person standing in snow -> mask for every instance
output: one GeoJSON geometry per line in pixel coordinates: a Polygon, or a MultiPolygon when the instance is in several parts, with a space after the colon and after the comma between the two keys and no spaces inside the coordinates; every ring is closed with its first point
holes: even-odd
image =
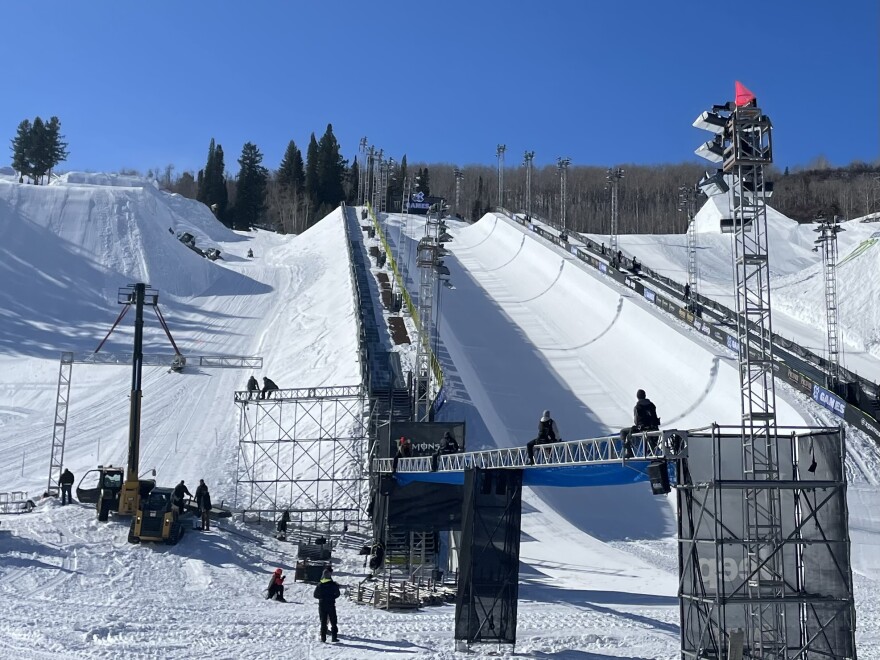
{"type": "Polygon", "coordinates": [[[73,473],[69,469],[65,468],[64,472],[63,472],[59,481],[61,488],[61,504],[65,505],[72,502],[72,486],[75,480],[73,473]]]}
{"type": "Polygon", "coordinates": [[[277,391],[279,390],[278,386],[270,379],[264,376],[263,381],[263,387],[262,392],[260,396],[261,399],[271,398],[270,392],[277,391]]]}
{"type": "Polygon", "coordinates": [[[322,642],[326,642],[329,621],[331,636],[331,641],[338,642],[338,632],[336,606],[336,600],[340,595],[339,585],[332,578],[332,569],[328,567],[323,571],[321,579],[314,591],[314,597],[318,599],[320,624],[320,634],[322,642]]]}
{"type": "Polygon", "coordinates": [[[248,400],[259,398],[260,389],[256,378],[252,375],[247,382],[248,400]]]}
{"type": "Polygon", "coordinates": [[[201,519],[201,530],[206,531],[210,531],[210,520],[209,515],[212,505],[208,488],[203,479],[200,479],[200,483],[196,490],[195,498],[201,519]]]}
{"type": "Polygon", "coordinates": [[[174,489],[172,495],[172,503],[178,507],[179,515],[182,516],[184,512],[184,494],[188,495],[191,497],[193,496],[185,485],[184,480],[181,480],[178,485],[174,489]]]}
{"type": "Polygon", "coordinates": [[[538,436],[527,443],[527,464],[534,464],[534,449],[535,445],[549,444],[562,441],[555,421],[550,416],[550,410],[544,410],[539,421],[538,430],[538,436]]]}
{"type": "Polygon", "coordinates": [[[285,576],[282,575],[283,572],[281,568],[276,568],[270,580],[268,590],[267,599],[272,599],[273,597],[280,602],[287,602],[284,596],[284,584],[285,576]]]}

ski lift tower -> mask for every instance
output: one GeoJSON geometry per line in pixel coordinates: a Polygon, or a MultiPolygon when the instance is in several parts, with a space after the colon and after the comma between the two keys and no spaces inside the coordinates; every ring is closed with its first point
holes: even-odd
{"type": "Polygon", "coordinates": [[[432,318],[434,306],[434,295],[436,284],[436,268],[441,252],[440,234],[443,212],[447,208],[443,200],[430,208],[426,216],[425,235],[418,243],[417,252],[417,265],[420,271],[420,281],[418,307],[419,318],[415,377],[414,382],[414,421],[423,422],[430,421],[430,413],[432,401],[432,374],[435,367],[436,359],[431,347],[432,318]]]}

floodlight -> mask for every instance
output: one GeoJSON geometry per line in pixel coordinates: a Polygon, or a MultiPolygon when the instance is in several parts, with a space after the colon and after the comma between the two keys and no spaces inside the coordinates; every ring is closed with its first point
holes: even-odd
{"type": "MultiPolygon", "coordinates": [[[[737,226],[733,218],[720,218],[720,228],[722,233],[735,233],[737,230],[737,226]]],[[[744,232],[750,232],[752,229],[752,219],[748,218],[740,223],[744,232]]]]}
{"type": "Polygon", "coordinates": [[[724,117],[714,112],[705,111],[691,124],[696,128],[709,131],[716,134],[723,134],[727,128],[728,120],[724,117]]]}
{"type": "Polygon", "coordinates": [[[719,170],[713,175],[709,175],[708,171],[698,184],[698,186],[708,197],[725,194],[729,191],[729,185],[725,182],[723,172],[719,170]]]}
{"type": "Polygon", "coordinates": [[[724,162],[724,149],[721,137],[717,136],[714,140],[703,144],[695,150],[695,154],[712,162],[719,163],[724,162]]]}

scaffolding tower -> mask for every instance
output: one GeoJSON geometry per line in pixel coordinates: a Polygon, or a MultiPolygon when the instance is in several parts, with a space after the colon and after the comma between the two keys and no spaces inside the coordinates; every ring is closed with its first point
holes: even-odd
{"type": "Polygon", "coordinates": [[[819,232],[819,237],[815,240],[818,248],[822,250],[826,312],[826,331],[828,358],[827,382],[826,386],[835,392],[840,382],[840,355],[838,339],[839,316],[836,269],[838,253],[837,242],[837,234],[845,230],[839,224],[838,216],[834,215],[831,220],[820,217],[817,221],[820,226],[813,231],[819,232]]]}
{"type": "Polygon", "coordinates": [[[441,252],[440,234],[444,204],[441,202],[430,209],[426,216],[425,235],[419,242],[417,248],[417,263],[420,273],[420,280],[418,306],[418,333],[414,385],[414,421],[424,422],[429,421],[433,395],[432,388],[432,376],[435,359],[431,344],[435,290],[437,277],[436,268],[441,252]]]}
{"type": "Polygon", "coordinates": [[[367,531],[369,525],[366,510],[368,484],[367,457],[371,411],[368,395],[361,386],[338,386],[279,390],[267,393],[267,398],[258,398],[262,393],[243,391],[235,393],[235,402],[239,407],[239,445],[234,506],[247,518],[277,520],[286,510],[290,517],[289,526],[298,531],[327,534],[358,530],[367,531]]]}
{"type": "Polygon", "coordinates": [[[687,237],[688,261],[687,267],[689,294],[686,302],[690,306],[691,300],[695,299],[698,292],[697,234],[695,221],[697,197],[700,193],[699,183],[693,186],[679,186],[679,210],[684,211],[687,215],[688,220],[687,237]]]}
{"type": "Polygon", "coordinates": [[[611,196],[611,223],[609,241],[610,254],[614,260],[619,248],[618,238],[619,222],[618,191],[620,179],[624,177],[624,169],[619,168],[608,168],[606,175],[606,186],[610,188],[611,196]]]}

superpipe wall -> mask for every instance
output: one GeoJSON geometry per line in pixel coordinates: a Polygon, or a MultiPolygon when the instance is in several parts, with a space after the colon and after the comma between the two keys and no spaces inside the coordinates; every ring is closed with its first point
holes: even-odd
{"type": "MultiPolygon", "coordinates": [[[[650,277],[642,267],[637,274],[614,267],[585,248],[561,239],[557,234],[508,211],[499,208],[500,213],[545,239],[561,247],[608,278],[630,289],[663,311],[678,318],[731,351],[738,352],[738,339],[721,324],[705,320],[687,309],[680,300],[672,298],[669,292],[677,283],[671,281],[663,282],[661,286],[650,286],[643,281],[650,277]]],[[[773,365],[776,376],[809,396],[816,402],[840,417],[847,423],[865,433],[880,445],[880,423],[869,413],[846,401],[816,382],[804,372],[823,373],[795,354],[806,357],[813,355],[810,351],[790,342],[791,346],[788,350],[773,343],[777,360],[773,365]]],[[[713,309],[733,317],[733,312],[710,300],[713,309]]]]}

